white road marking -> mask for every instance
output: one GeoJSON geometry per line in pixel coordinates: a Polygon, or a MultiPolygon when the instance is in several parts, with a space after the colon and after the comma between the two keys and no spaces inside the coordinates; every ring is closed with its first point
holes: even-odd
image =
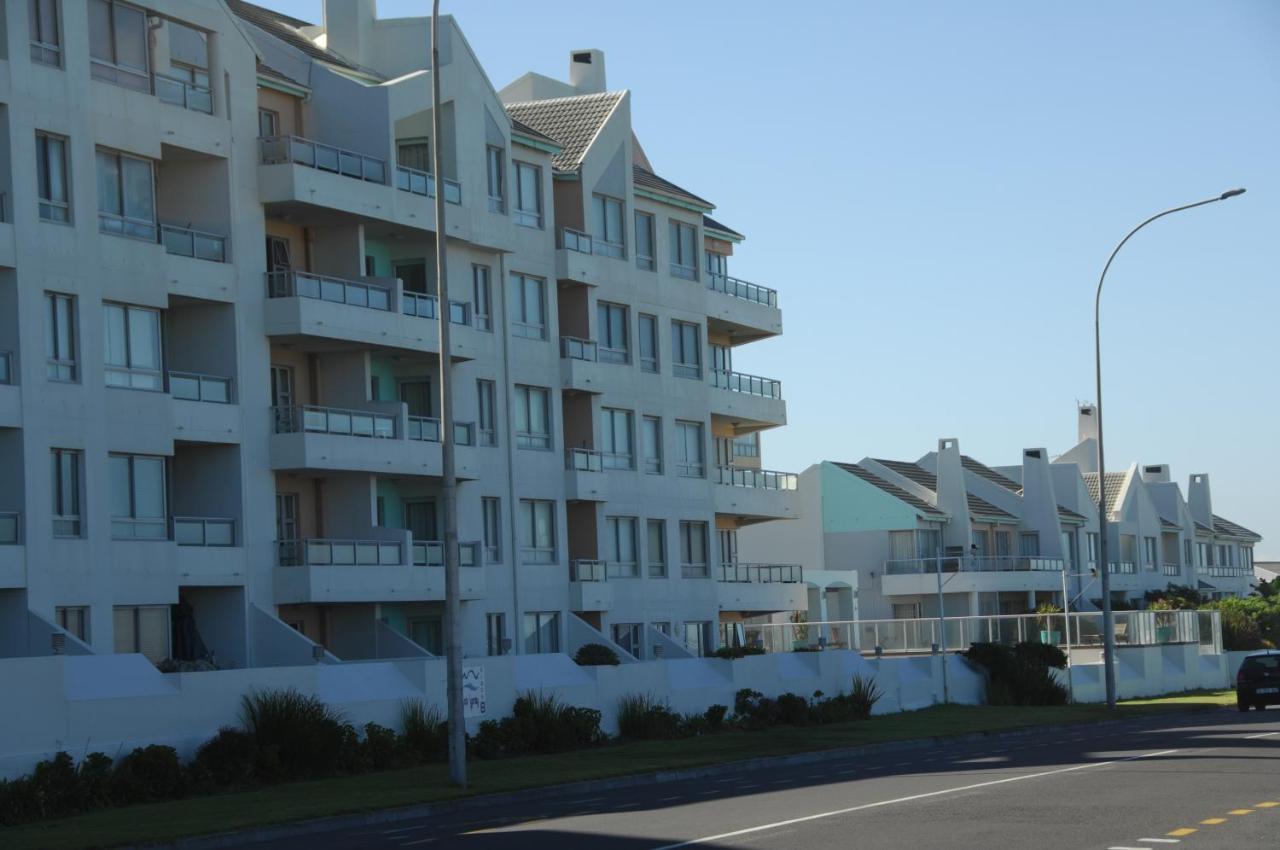
{"type": "Polygon", "coordinates": [[[1246,736],[1246,739],[1256,739],[1263,738],[1280,734],[1274,731],[1273,732],[1269,732],[1257,734],[1246,736]]]}
{"type": "Polygon", "coordinates": [[[1136,847],[1122,846],[1112,846],[1107,849],[1110,850],[1147,850],[1147,848],[1136,847]]]}
{"type": "Polygon", "coordinates": [[[859,772],[860,768],[851,768],[844,770],[836,771],[834,775],[848,775],[853,774],[859,772]]]}
{"type": "Polygon", "coordinates": [[[1030,774],[1009,777],[881,801],[795,818],[661,846],[653,850],[674,850],[771,830],[793,825],[891,805],[915,801],[1021,781],[1117,764],[1130,761],[1161,756],[1177,752],[1175,748],[1135,756],[1099,762],[1078,765],[1030,774]]]}
{"type": "Polygon", "coordinates": [[[1160,843],[1166,843],[1171,844],[1176,843],[1180,843],[1181,839],[1171,838],[1143,838],[1137,839],[1141,842],[1160,843]]]}

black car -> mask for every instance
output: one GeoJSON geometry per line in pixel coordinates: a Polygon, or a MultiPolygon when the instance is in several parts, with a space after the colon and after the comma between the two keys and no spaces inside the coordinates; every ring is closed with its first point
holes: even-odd
{"type": "Polygon", "coordinates": [[[1251,654],[1245,657],[1238,671],[1236,688],[1238,709],[1244,713],[1252,705],[1261,711],[1266,705],[1280,705],[1280,651],[1273,650],[1251,654]]]}

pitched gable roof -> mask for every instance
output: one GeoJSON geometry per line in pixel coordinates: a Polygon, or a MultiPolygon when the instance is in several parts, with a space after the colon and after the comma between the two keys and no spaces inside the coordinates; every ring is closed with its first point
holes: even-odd
{"type": "Polygon", "coordinates": [[[1215,514],[1212,516],[1213,522],[1213,529],[1215,533],[1220,535],[1239,538],[1247,540],[1259,541],[1263,538],[1256,533],[1237,524],[1215,514]]]}
{"type": "MultiPolygon", "coordinates": [[[[937,493],[937,479],[935,474],[914,463],[881,459],[876,459],[877,462],[933,492],[937,493]]],[[[1014,519],[1013,515],[966,490],[966,499],[970,513],[977,516],[1014,519]]]]}
{"type": "MultiPolygon", "coordinates": [[[[1123,472],[1108,472],[1106,476],[1107,500],[1106,513],[1109,514],[1114,511],[1117,505],[1121,489],[1127,474],[1123,472]]],[[[1082,474],[1090,499],[1095,505],[1099,505],[1099,496],[1100,490],[1097,472],[1086,472],[1082,474]]]]}
{"type": "Polygon", "coordinates": [[[961,455],[961,463],[964,468],[980,476],[1005,489],[1015,493],[1020,493],[1022,489],[1018,483],[971,457],[966,455],[961,455]]]}
{"type": "Polygon", "coordinates": [[[703,229],[719,231],[732,237],[736,237],[737,240],[745,239],[745,235],[704,214],[703,219],[703,229]]]}
{"type": "Polygon", "coordinates": [[[511,122],[513,132],[519,133],[535,140],[559,147],[561,146],[557,141],[513,117],[508,116],[511,122]]]}
{"type": "Polygon", "coordinates": [[[646,189],[656,193],[669,196],[709,211],[715,207],[712,203],[638,165],[633,164],[633,181],[636,187],[646,189]]]}
{"type": "Polygon", "coordinates": [[[229,9],[239,18],[305,54],[310,58],[366,75],[380,76],[351,62],[334,51],[319,47],[298,30],[312,24],[242,0],[226,0],[229,9]]]}
{"type": "Polygon", "coordinates": [[[905,503],[931,519],[944,519],[946,514],[934,506],[898,486],[887,481],[857,464],[835,462],[834,465],[847,472],[878,488],[887,494],[905,503]]]}
{"type": "Polygon", "coordinates": [[[510,117],[546,136],[562,146],[562,151],[552,157],[554,170],[572,173],[578,170],[588,149],[602,127],[624,96],[625,92],[615,91],[506,104],[505,108],[510,117]]]}

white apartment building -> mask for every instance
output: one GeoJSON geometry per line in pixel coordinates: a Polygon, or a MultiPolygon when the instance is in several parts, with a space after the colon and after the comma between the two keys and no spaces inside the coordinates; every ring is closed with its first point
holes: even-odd
{"type": "Polygon", "coordinates": [[[573,52],[568,83],[530,74],[496,92],[453,19],[441,19],[441,138],[432,137],[428,18],[377,19],[373,0],[326,0],[322,27],[236,0],[11,0],[0,22],[0,442],[0,656],[128,652],[235,667],[441,654],[444,586],[439,521],[438,310],[451,320],[465,654],[572,652],[585,642],[607,642],[629,656],[700,654],[714,647],[722,624],[805,605],[800,565],[739,561],[738,529],[796,516],[796,476],[760,469],[758,433],[787,421],[779,382],[734,371],[736,347],[782,333],[776,292],[729,276],[726,263],[744,236],[711,218],[713,204],[655,174],[631,127],[629,90],[607,90],[600,51],[573,52]],[[445,193],[449,305],[436,298],[434,191],[445,193]],[[430,173],[436,144],[444,173],[430,173]]]}
{"type": "MultiPolygon", "coordinates": [[[[1064,585],[1073,610],[1095,610],[1101,599],[1095,409],[1087,404],[1078,410],[1079,443],[1055,459],[1043,448],[1023,449],[1021,465],[990,467],[962,453],[957,439],[940,439],[937,449],[912,462],[867,457],[855,463],[820,462],[800,473],[800,518],[795,522],[744,531],[739,542],[745,557],[767,559],[784,552],[804,562],[809,599],[806,615],[810,621],[936,617],[941,603],[946,616],[1030,613],[1046,601],[1062,607],[1064,585]]],[[[1208,474],[1191,475],[1185,497],[1166,464],[1132,465],[1123,471],[1107,472],[1108,556],[1113,602],[1141,602],[1146,591],[1188,585],[1211,597],[1248,595],[1253,585],[1253,548],[1260,536],[1214,513],[1208,474]]]]}

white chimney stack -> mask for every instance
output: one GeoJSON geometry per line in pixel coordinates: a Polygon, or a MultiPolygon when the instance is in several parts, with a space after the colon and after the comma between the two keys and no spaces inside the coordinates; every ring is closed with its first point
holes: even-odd
{"type": "Polygon", "coordinates": [[[1078,442],[1082,442],[1088,439],[1096,439],[1098,435],[1097,414],[1096,407],[1092,404],[1085,404],[1079,405],[1078,414],[1078,442]]]}
{"type": "Polygon", "coordinates": [[[606,91],[605,57],[603,51],[596,49],[571,51],[569,81],[578,94],[587,94],[602,93],[606,91]]]}

